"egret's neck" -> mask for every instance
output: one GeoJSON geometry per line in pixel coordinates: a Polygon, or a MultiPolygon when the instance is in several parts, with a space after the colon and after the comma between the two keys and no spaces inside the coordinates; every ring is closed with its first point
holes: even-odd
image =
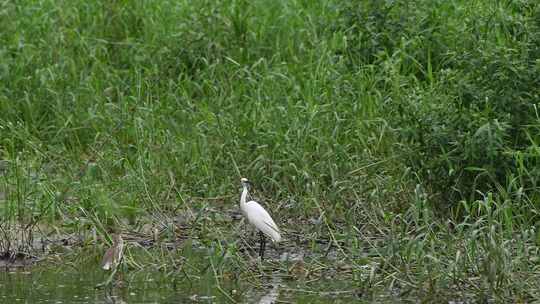
{"type": "Polygon", "coordinates": [[[242,205],[246,203],[247,196],[248,192],[247,186],[243,186],[243,190],[241,194],[240,203],[242,205]]]}

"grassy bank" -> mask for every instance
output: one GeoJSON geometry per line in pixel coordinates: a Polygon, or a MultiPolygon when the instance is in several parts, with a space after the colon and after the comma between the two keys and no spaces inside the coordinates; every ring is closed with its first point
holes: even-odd
{"type": "MultiPolygon", "coordinates": [[[[338,275],[362,298],[379,289],[424,300],[540,300],[538,245],[540,117],[536,108],[540,99],[540,5],[533,1],[329,1],[228,1],[119,1],[92,3],[81,1],[2,2],[0,6],[0,196],[2,220],[2,251],[26,251],[28,242],[8,241],[40,231],[83,235],[82,254],[92,239],[92,229],[104,238],[111,226],[149,239],[157,228],[164,243],[184,243],[147,261],[149,265],[169,265],[163,261],[177,261],[168,273],[179,280],[194,272],[211,269],[217,281],[252,278],[276,269],[309,288],[310,282],[338,275]],[[280,251],[302,252],[306,260],[300,264],[281,263],[256,269],[245,263],[248,246],[238,238],[248,237],[238,220],[239,177],[248,176],[286,236],[280,251]],[[182,253],[192,247],[208,249],[208,268],[182,267],[182,253]]],[[[132,267],[144,267],[145,263],[128,258],[132,267]]],[[[140,250],[161,250],[154,246],[140,250]]]]}

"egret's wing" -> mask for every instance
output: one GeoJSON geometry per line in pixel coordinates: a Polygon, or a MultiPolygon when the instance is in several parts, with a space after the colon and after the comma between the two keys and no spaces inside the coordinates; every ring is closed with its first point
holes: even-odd
{"type": "Polygon", "coordinates": [[[261,205],[254,201],[250,201],[246,203],[244,212],[249,222],[262,232],[269,237],[275,242],[280,242],[281,238],[279,230],[277,226],[269,214],[261,205]]]}

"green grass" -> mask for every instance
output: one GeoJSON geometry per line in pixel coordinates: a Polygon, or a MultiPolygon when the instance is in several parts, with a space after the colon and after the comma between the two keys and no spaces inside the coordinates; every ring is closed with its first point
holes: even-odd
{"type": "MultiPolygon", "coordinates": [[[[245,279],[269,269],[252,269],[246,264],[241,242],[236,241],[244,233],[229,214],[238,207],[239,177],[249,177],[287,237],[284,247],[307,252],[306,269],[340,270],[343,262],[352,268],[343,275],[358,290],[396,290],[404,297],[415,295],[424,299],[524,301],[539,300],[539,172],[540,28],[540,5],[533,1],[328,1],[117,1],[112,2],[48,1],[0,2],[0,186],[2,251],[25,249],[8,240],[13,232],[55,228],[60,232],[88,234],[94,228],[101,234],[112,227],[149,234],[144,225],[158,225],[166,239],[174,238],[173,218],[184,217],[188,223],[182,237],[194,239],[217,256],[208,258],[218,282],[238,270],[245,279]],[[338,256],[334,261],[325,259],[324,252],[331,246],[338,256]]],[[[324,272],[314,270],[307,273],[322,280],[324,272]]],[[[273,265],[286,274],[290,265],[273,265]]],[[[186,274],[171,270],[180,279],[186,274]]]]}

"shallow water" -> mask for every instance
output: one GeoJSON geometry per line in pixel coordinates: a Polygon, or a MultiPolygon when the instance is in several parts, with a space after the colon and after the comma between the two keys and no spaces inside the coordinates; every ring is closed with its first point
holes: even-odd
{"type": "MultiPolygon", "coordinates": [[[[318,294],[312,290],[308,292],[297,287],[295,282],[285,280],[277,274],[269,279],[265,288],[256,288],[247,284],[243,285],[235,284],[228,286],[217,286],[211,277],[202,277],[198,280],[180,281],[175,284],[168,281],[160,272],[152,273],[119,273],[116,282],[122,281],[114,287],[98,289],[94,287],[106,279],[107,275],[104,271],[88,269],[80,271],[73,267],[66,266],[60,267],[50,267],[36,266],[31,268],[11,270],[0,272],[0,303],[181,303],[186,302],[197,303],[224,303],[233,301],[241,303],[275,303],[275,301],[301,303],[346,303],[360,300],[353,292],[333,295],[318,294]]],[[[327,288],[332,285],[343,285],[332,281],[315,283],[327,288]]]]}
{"type": "MultiPolygon", "coordinates": [[[[94,251],[93,249],[78,251],[69,258],[64,255],[52,255],[45,261],[33,266],[26,266],[9,269],[5,267],[0,267],[0,303],[235,303],[307,303],[396,302],[387,292],[374,297],[372,292],[369,297],[359,291],[358,282],[344,279],[340,280],[337,273],[306,278],[302,275],[303,266],[293,269],[295,264],[304,265],[302,254],[283,253],[274,261],[261,263],[257,260],[248,263],[254,268],[250,275],[236,273],[230,266],[218,283],[213,268],[204,265],[215,265],[216,261],[210,262],[208,256],[222,256],[218,253],[213,255],[208,252],[200,252],[187,245],[181,255],[185,259],[181,264],[187,271],[177,270],[170,276],[150,266],[141,270],[122,264],[111,285],[104,288],[95,288],[99,284],[105,282],[110,274],[98,267],[101,250],[94,251]]],[[[131,259],[144,262],[144,256],[140,251],[132,250],[131,259]]],[[[167,271],[171,271],[170,264],[167,271]]]]}

